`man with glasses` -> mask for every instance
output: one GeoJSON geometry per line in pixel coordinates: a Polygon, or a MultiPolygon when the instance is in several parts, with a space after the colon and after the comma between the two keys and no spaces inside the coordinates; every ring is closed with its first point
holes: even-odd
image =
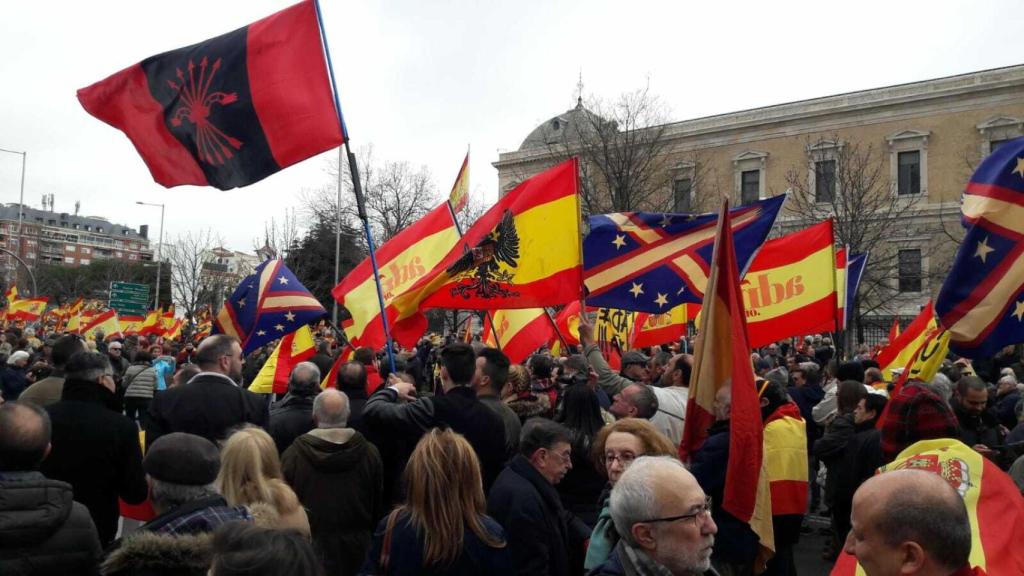
{"type": "Polygon", "coordinates": [[[706,496],[696,480],[677,459],[666,456],[645,456],[636,459],[622,475],[612,491],[610,507],[611,515],[621,540],[607,561],[590,574],[591,576],[632,575],[659,575],[686,576],[719,574],[711,567],[711,556],[717,527],[711,516],[712,501],[706,496]]]}
{"type": "Polygon", "coordinates": [[[200,436],[215,443],[226,438],[230,430],[247,423],[266,428],[269,421],[269,406],[264,396],[241,388],[243,360],[241,345],[237,339],[223,334],[206,338],[200,345],[196,355],[196,363],[202,371],[186,383],[156,394],[150,406],[150,424],[146,436],[147,447],[161,436],[174,432],[183,432],[200,436]]]}
{"type": "Polygon", "coordinates": [[[520,452],[509,463],[498,477],[489,493],[488,513],[504,527],[510,552],[516,573],[523,576],[539,574],[554,576],[581,574],[583,565],[583,543],[590,534],[589,528],[562,507],[560,498],[554,487],[572,467],[571,458],[570,432],[560,424],[541,418],[532,418],[523,427],[520,439],[520,452]]]}

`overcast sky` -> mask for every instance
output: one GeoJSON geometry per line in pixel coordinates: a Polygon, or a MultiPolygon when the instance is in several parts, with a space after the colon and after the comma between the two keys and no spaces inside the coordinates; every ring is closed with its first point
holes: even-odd
{"type": "MultiPolygon", "coordinates": [[[[1024,63],[1024,14],[1020,2],[728,2],[520,1],[514,2],[321,0],[343,108],[354,146],[373,143],[377,159],[405,160],[428,166],[441,193],[447,193],[468,145],[472,146],[471,187],[491,203],[497,195],[497,172],[490,166],[500,151],[515,150],[535,125],[574,106],[578,74],[582,72],[585,94],[611,97],[646,84],[670,106],[672,120],[684,119],[1015,64],[1024,63]]],[[[56,1],[11,0],[0,10],[0,148],[28,151],[25,203],[39,208],[42,194],[53,193],[56,212],[72,212],[78,200],[85,215],[99,215],[136,227],[147,222],[156,235],[160,209],[134,205],[136,200],[167,204],[166,237],[191,229],[214,228],[229,248],[248,251],[267,220],[298,204],[300,190],[330,183],[324,171],[328,151],[247,188],[223,192],[210,188],[158,186],[125,136],[87,114],[76,101],[75,91],[149,56],[228,32],[293,4],[292,0],[56,1]]],[[[0,202],[17,202],[22,158],[0,152],[0,202]]]]}

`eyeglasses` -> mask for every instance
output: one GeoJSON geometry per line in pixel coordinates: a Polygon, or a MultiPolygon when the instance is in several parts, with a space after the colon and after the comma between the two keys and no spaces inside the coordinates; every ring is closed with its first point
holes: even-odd
{"type": "Polygon", "coordinates": [[[571,463],[571,451],[567,451],[563,453],[557,452],[549,449],[548,452],[552,454],[556,455],[561,459],[563,463],[571,463]]]}
{"type": "Polygon", "coordinates": [[[694,513],[676,516],[642,520],[640,523],[649,523],[672,522],[683,520],[692,520],[696,526],[698,518],[702,520],[710,517],[712,509],[712,496],[706,496],[704,504],[701,509],[694,513]]]}
{"type": "Polygon", "coordinates": [[[609,452],[605,454],[605,459],[607,463],[611,463],[617,460],[622,466],[627,467],[639,456],[629,453],[617,454],[613,452],[609,452]]]}

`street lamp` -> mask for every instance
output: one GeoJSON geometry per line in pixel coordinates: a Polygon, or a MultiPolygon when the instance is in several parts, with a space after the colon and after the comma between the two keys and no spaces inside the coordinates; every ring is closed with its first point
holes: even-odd
{"type": "Polygon", "coordinates": [[[156,257],[157,263],[157,277],[155,293],[155,302],[154,309],[159,308],[159,301],[161,278],[162,265],[161,264],[161,253],[163,241],[163,229],[165,205],[156,203],[149,203],[140,201],[136,201],[136,204],[141,205],[159,207],[161,208],[161,216],[159,238],[156,257]]]}
{"type": "MultiPolygon", "coordinates": [[[[27,151],[17,151],[0,148],[0,152],[4,152],[14,154],[22,155],[22,164],[20,188],[18,224],[17,232],[18,242],[18,256],[24,255],[23,248],[22,227],[24,212],[24,193],[25,171],[27,155],[27,151]]],[[[33,294],[35,297],[37,294],[33,294]]]]}

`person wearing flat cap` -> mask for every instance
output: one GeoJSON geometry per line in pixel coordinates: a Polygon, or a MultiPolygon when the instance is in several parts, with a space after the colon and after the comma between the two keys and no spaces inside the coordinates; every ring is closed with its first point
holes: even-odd
{"type": "Polygon", "coordinates": [[[177,432],[165,435],[156,440],[147,452],[143,462],[153,507],[158,516],[143,526],[136,532],[115,543],[101,567],[102,574],[126,575],[158,574],[205,575],[211,560],[212,532],[222,525],[234,521],[252,522],[272,528],[278,516],[270,506],[259,504],[248,506],[229,506],[213,485],[221,465],[218,449],[212,442],[200,436],[177,432]]]}

